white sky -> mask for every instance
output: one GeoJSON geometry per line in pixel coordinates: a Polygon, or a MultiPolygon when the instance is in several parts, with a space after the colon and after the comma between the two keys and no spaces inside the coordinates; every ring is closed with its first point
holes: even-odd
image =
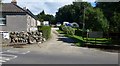
{"type": "MultiPolygon", "coordinates": [[[[50,14],[55,15],[55,14],[58,10],[59,8],[65,5],[72,4],[73,1],[76,1],[74,0],[17,0],[17,4],[21,7],[27,7],[31,12],[35,14],[35,15],[39,13],[43,10],[44,10],[46,14],[50,14]]],[[[9,3],[13,0],[3,0],[3,3],[9,3]]],[[[83,0],[86,1],[93,2],[96,0],[83,0]]],[[[93,3],[92,5],[94,5],[93,3]]]]}

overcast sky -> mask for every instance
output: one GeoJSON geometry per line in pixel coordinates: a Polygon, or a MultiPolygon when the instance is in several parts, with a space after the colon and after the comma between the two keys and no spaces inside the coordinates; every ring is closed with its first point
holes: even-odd
{"type": "MultiPolygon", "coordinates": [[[[35,14],[35,15],[39,13],[43,10],[44,10],[46,14],[50,14],[55,15],[55,14],[58,10],[59,8],[65,5],[72,4],[73,1],[76,1],[74,0],[17,0],[17,4],[21,7],[24,8],[22,7],[27,7],[31,12],[35,14]]],[[[3,0],[3,3],[9,3],[13,0],[3,0]]],[[[86,1],[93,2],[96,0],[83,0],[86,1]]],[[[94,5],[96,4],[92,3],[93,6],[96,6],[94,5]]]]}

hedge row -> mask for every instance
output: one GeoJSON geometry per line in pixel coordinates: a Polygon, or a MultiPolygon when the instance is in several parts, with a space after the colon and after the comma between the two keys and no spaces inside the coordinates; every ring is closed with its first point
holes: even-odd
{"type": "Polygon", "coordinates": [[[82,31],[80,30],[75,30],[75,35],[80,36],[82,36],[82,31]]]}
{"type": "Polygon", "coordinates": [[[51,33],[51,27],[49,26],[38,26],[38,31],[42,32],[43,34],[43,36],[46,40],[50,37],[51,33]]]}
{"type": "Polygon", "coordinates": [[[61,30],[68,35],[74,35],[75,33],[75,29],[71,27],[62,25],[62,26],[59,27],[60,31],[61,30]]]}

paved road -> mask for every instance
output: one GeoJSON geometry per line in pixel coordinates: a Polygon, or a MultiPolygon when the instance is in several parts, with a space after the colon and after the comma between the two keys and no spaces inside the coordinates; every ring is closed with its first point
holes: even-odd
{"type": "Polygon", "coordinates": [[[46,42],[42,44],[37,45],[39,44],[28,45],[21,49],[22,48],[15,48],[8,50],[10,51],[6,50],[8,51],[3,53],[6,54],[8,54],[17,56],[17,57],[9,61],[2,63],[5,64],[118,64],[118,53],[116,53],[106,52],[94,49],[85,48],[73,46],[70,45],[73,43],[69,43],[69,40],[72,41],[69,39],[67,37],[68,41],[59,40],[59,38],[64,38],[66,40],[66,37],[58,36],[59,35],[53,28],[52,30],[52,34],[51,39],[50,39],[46,42]],[[27,52],[24,54],[24,53],[22,54],[18,54],[23,52],[27,52]],[[19,51],[18,53],[14,51],[19,51]]]}
{"type": "Polygon", "coordinates": [[[18,49],[16,48],[7,47],[3,47],[2,50],[1,52],[0,50],[0,64],[5,63],[17,58],[19,55],[24,55],[30,52],[30,51],[18,49]]]}

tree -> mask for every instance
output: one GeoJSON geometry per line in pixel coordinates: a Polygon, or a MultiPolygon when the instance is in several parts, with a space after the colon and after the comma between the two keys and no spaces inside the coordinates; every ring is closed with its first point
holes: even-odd
{"type": "Polygon", "coordinates": [[[90,3],[84,2],[74,2],[74,3],[70,5],[66,5],[60,8],[59,9],[57,13],[56,14],[56,20],[62,23],[62,22],[66,21],[71,22],[77,22],[82,30],[83,26],[83,23],[85,19],[85,27],[86,29],[90,29],[94,31],[102,31],[107,32],[108,28],[109,27],[108,22],[105,16],[104,15],[102,10],[98,8],[93,8],[90,3]],[[85,18],[84,16],[85,13],[85,18]]]}
{"type": "Polygon", "coordinates": [[[107,32],[108,30],[109,25],[107,20],[104,15],[101,9],[97,8],[87,8],[85,11],[85,27],[86,29],[90,29],[94,31],[100,31],[107,32]]]}
{"type": "Polygon", "coordinates": [[[41,22],[45,21],[49,21],[51,25],[52,24],[55,24],[55,17],[54,16],[49,14],[45,14],[44,9],[42,12],[37,15],[39,21],[40,19],[41,22]]]}
{"type": "Polygon", "coordinates": [[[113,31],[116,32],[120,32],[120,13],[114,12],[114,15],[110,18],[112,19],[111,22],[113,22],[111,28],[112,26],[111,30],[113,33],[113,31]],[[112,27],[113,26],[115,27],[112,27]]]}
{"type": "Polygon", "coordinates": [[[44,20],[45,14],[44,10],[41,12],[37,15],[36,15],[39,21],[40,20],[42,23],[44,20]]]}
{"type": "Polygon", "coordinates": [[[97,4],[96,8],[101,8],[103,12],[109,23],[109,31],[112,32],[120,32],[119,28],[120,28],[119,24],[120,26],[119,22],[120,23],[119,17],[120,19],[119,13],[120,15],[120,2],[97,2],[97,4]]]}
{"type": "Polygon", "coordinates": [[[84,18],[80,16],[83,15],[84,4],[85,6],[86,7],[93,7],[89,4],[91,3],[83,2],[73,2],[73,4],[62,6],[64,7],[59,8],[58,12],[56,14],[56,21],[59,22],[63,23],[64,21],[71,22],[76,22],[80,25],[81,25],[80,21],[81,23],[83,19],[84,18]],[[80,18],[81,18],[81,19],[80,20],[80,18]]]}

